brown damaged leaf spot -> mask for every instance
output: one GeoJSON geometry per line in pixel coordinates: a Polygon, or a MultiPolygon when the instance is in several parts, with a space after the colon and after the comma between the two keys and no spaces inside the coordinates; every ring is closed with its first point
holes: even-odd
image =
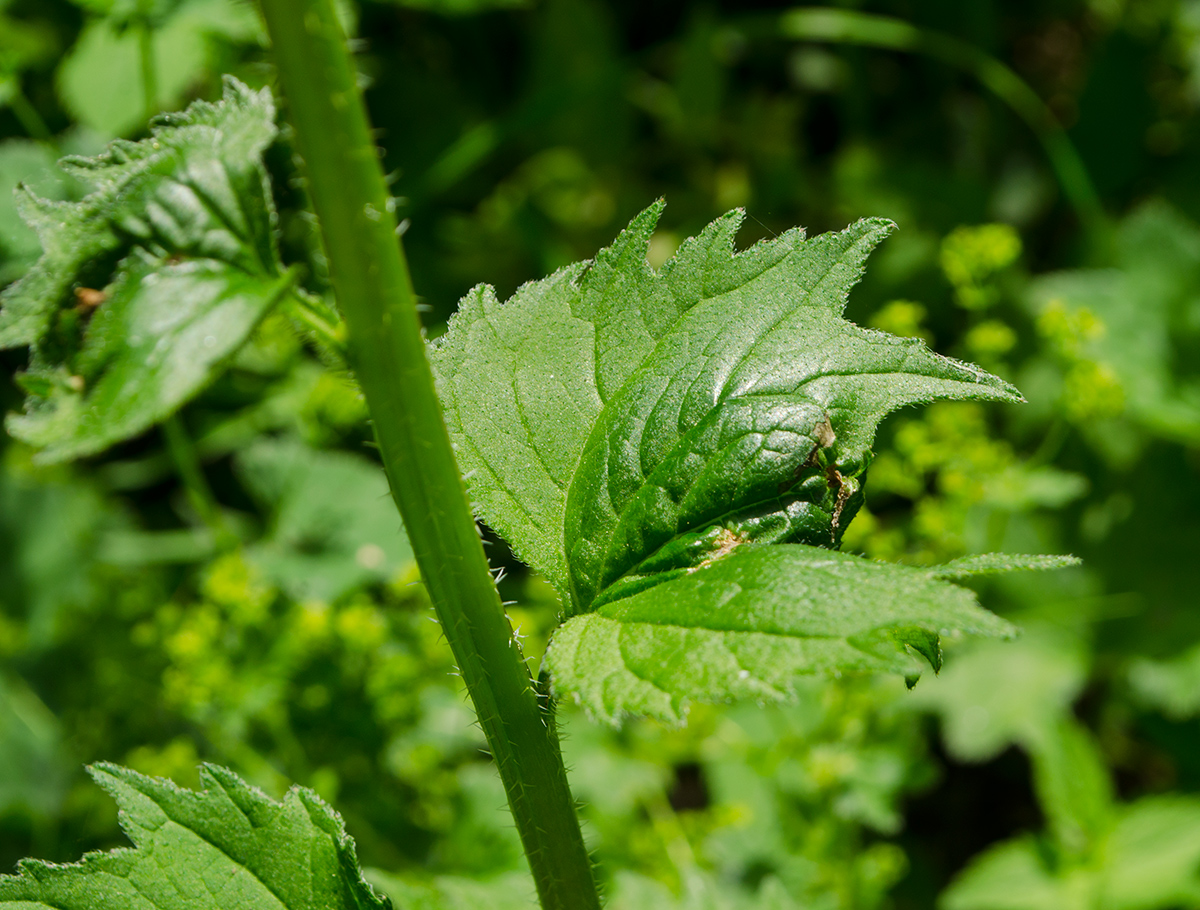
{"type": "Polygon", "coordinates": [[[840,517],[846,503],[857,489],[857,484],[853,478],[847,478],[832,464],[826,468],[826,477],[829,488],[835,491],[836,498],[831,517],[831,530],[833,539],[836,540],[836,532],[839,527],[840,517]]]}
{"type": "Polygon", "coordinates": [[[701,562],[687,570],[689,574],[707,566],[730,553],[739,546],[748,542],[748,539],[727,528],[721,528],[714,538],[712,551],[701,562]]]}
{"type": "Polygon", "coordinates": [[[826,413],[821,421],[815,428],[815,432],[817,444],[809,457],[810,461],[819,449],[831,447],[836,440],[836,434],[832,427],[828,413],[826,413]]]}
{"type": "Polygon", "coordinates": [[[76,301],[76,309],[83,313],[88,313],[97,308],[107,300],[107,295],[104,291],[86,287],[78,287],[74,289],[74,294],[76,301]]]}
{"type": "Polygon", "coordinates": [[[836,440],[836,434],[832,427],[828,413],[825,413],[820,423],[815,426],[813,431],[816,442],[803,462],[795,468],[790,478],[781,482],[778,487],[778,494],[782,495],[798,481],[804,471],[817,465],[819,461],[818,455],[822,450],[831,448],[836,440]]]}

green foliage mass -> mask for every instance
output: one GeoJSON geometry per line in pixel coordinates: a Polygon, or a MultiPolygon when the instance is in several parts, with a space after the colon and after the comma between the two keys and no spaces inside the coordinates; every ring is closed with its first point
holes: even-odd
{"type": "Polygon", "coordinates": [[[1200,438],[1200,376],[1196,368],[1196,353],[1200,348],[1200,305],[1194,295],[1200,267],[1200,231],[1166,204],[1158,202],[1145,205],[1124,221],[1117,239],[1118,256],[1112,268],[1057,273],[1041,277],[1029,290],[1040,329],[1054,347],[1062,365],[1062,392],[1066,416],[1086,427],[1091,423],[1096,441],[1112,457],[1129,459],[1130,430],[1122,427],[1129,423],[1149,429],[1158,435],[1195,444],[1200,438]],[[1114,425],[1113,442],[1104,442],[1105,429],[1114,425]]]}
{"type": "MultiPolygon", "coordinates": [[[[934,56],[780,38],[776,14],[545,0],[513,14],[501,3],[364,0],[341,5],[360,38],[357,55],[431,337],[471,286],[491,281],[462,305],[494,322],[503,343],[487,349],[483,319],[472,330],[493,359],[459,381],[488,387],[474,435],[536,441],[539,455],[508,465],[506,481],[548,533],[484,500],[481,471],[471,477],[483,514],[550,583],[486,536],[504,600],[532,667],[544,656],[564,679],[568,643],[618,627],[629,643],[596,651],[596,665],[625,680],[630,665],[668,686],[625,708],[656,711],[683,726],[626,716],[621,728],[592,723],[569,695],[558,707],[566,758],[610,904],[614,908],[1197,908],[1200,672],[1193,569],[1200,530],[1196,461],[1197,269],[1197,34],[1188,3],[871,4],[927,35],[941,31],[1005,63],[1060,115],[1111,219],[1112,233],[1085,236],[1033,134],[980,82],[934,56]],[[795,240],[881,215],[898,224],[849,299],[844,318],[979,364],[1029,398],[1020,408],[957,400],[901,410],[875,427],[868,481],[845,456],[834,466],[858,484],[835,529],[846,557],[829,551],[832,486],[811,478],[809,541],[735,548],[699,572],[680,546],[674,575],[622,596],[604,566],[622,525],[580,498],[573,513],[598,546],[573,572],[565,518],[576,466],[625,366],[553,395],[523,367],[579,361],[600,325],[578,290],[607,267],[625,296],[654,303],[683,238],[734,230],[725,211],[746,207],[739,258],[795,240]],[[1016,640],[939,636],[944,666],[908,692],[899,676],[814,676],[787,670],[806,647],[791,642],[748,701],[722,705],[742,666],[704,686],[691,650],[647,651],[647,639],[700,640],[717,653],[740,632],[710,629],[690,610],[683,625],[619,621],[653,595],[717,568],[722,582],[769,552],[771,564],[821,558],[832,568],[944,592],[982,623],[975,600],[1023,631],[1016,640]],[[623,260],[577,267],[658,196],[672,204],[623,260]],[[1055,573],[990,574],[981,553],[1080,553],[1084,565],[1055,573]],[[531,437],[513,418],[518,400],[547,419],[531,437]],[[561,466],[562,494],[543,482],[542,463],[561,466]],[[576,575],[591,599],[588,610],[570,600],[576,575]],[[577,610],[547,649],[564,603],[577,610]]],[[[361,398],[342,364],[323,257],[293,163],[259,90],[270,78],[253,7],[236,1],[11,0],[0,8],[0,257],[6,348],[0,400],[70,464],[34,464],[35,447],[6,435],[0,452],[0,874],[27,855],[65,863],[124,843],[112,802],[80,769],[106,760],[197,788],[200,762],[223,764],[268,793],[310,834],[314,814],[287,789],[297,781],[339,808],[374,886],[401,907],[526,906],[533,890],[493,769],[386,498],[361,398]],[[130,419],[81,428],[70,415],[117,363],[137,376],[147,358],[110,345],[131,323],[179,301],[238,309],[243,339],[185,362],[192,378],[130,419]],[[245,133],[192,130],[186,142],[151,155],[118,206],[91,168],[55,169],[61,155],[96,157],[111,136],[153,142],[146,113],[220,98],[222,71],[245,82],[245,133]],[[156,235],[126,233],[107,216],[125,204],[148,225],[171,224],[175,194],[217,178],[212,158],[245,139],[235,170],[265,229],[231,229],[217,256],[184,239],[222,210],[156,235]],[[100,254],[64,259],[62,284],[35,277],[42,242],[18,215],[21,182],[53,212],[97,213],[71,228],[100,254]],[[212,508],[204,512],[154,426],[171,412],[188,434],[212,508]],[[309,318],[264,299],[283,289],[283,262],[296,263],[309,318]],[[155,297],[117,280],[147,267],[177,282],[155,297]],[[41,284],[36,303],[9,311],[15,293],[41,284]]],[[[848,635],[819,644],[909,674],[917,655],[840,613],[848,635]]],[[[577,680],[597,715],[623,704],[586,673],[577,680]]],[[[812,621],[792,592],[776,598],[773,621],[812,621]]],[[[650,329],[615,319],[610,332],[640,353],[650,329]]],[[[813,449],[810,423],[781,458],[813,449]]],[[[652,514],[679,524],[680,505],[652,514]]]]}
{"type": "Polygon", "coordinates": [[[117,142],[98,158],[64,160],[68,173],[97,187],[80,202],[52,202],[24,193],[20,212],[39,234],[42,258],[0,297],[0,347],[31,346],[31,367],[20,379],[28,395],[25,414],[8,419],[8,432],[40,449],[44,460],[62,460],[96,452],[140,432],[169,415],[210,381],[289,286],[291,280],[280,272],[273,231],[275,215],[260,156],[275,135],[273,104],[269,96],[230,80],[220,104],[197,103],[182,115],[165,118],[150,138],[137,143],[117,142]]]}
{"type": "Polygon", "coordinates": [[[273,530],[262,541],[248,549],[246,556],[276,584],[298,600],[335,601],[367,583],[388,581],[406,570],[413,561],[412,552],[389,498],[386,479],[368,462],[344,452],[317,452],[295,440],[262,440],[238,455],[237,468],[250,492],[268,504],[273,530]]]}

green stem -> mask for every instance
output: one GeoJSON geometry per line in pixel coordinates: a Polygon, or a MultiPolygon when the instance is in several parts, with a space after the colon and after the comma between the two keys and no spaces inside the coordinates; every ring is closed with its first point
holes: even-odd
{"type": "Polygon", "coordinates": [[[1038,466],[1051,463],[1058,455],[1070,435],[1070,427],[1066,420],[1061,417],[1056,417],[1047,431],[1045,436],[1033,454],[1026,462],[1028,466],[1038,466]]]}
{"type": "Polygon", "coordinates": [[[136,26],[138,36],[141,76],[143,91],[143,100],[147,121],[159,112],[156,64],[153,42],[154,32],[149,22],[143,19],[136,26]]]}
{"type": "Polygon", "coordinates": [[[917,27],[897,19],[851,11],[828,9],[797,9],[783,15],[779,24],[784,35],[795,39],[853,44],[923,54],[969,73],[1015,112],[1035,133],[1048,157],[1064,193],[1085,228],[1101,241],[1107,233],[1108,221],[1093,183],[1080,156],[1053,112],[1030,86],[1009,67],[972,45],[947,34],[917,27]]]}
{"type": "Polygon", "coordinates": [[[321,225],[335,291],[348,331],[348,357],[367,399],[384,466],[431,599],[466,684],[501,776],[542,904],[546,910],[596,910],[599,899],[566,776],[553,721],[521,655],[496,590],[452,450],[425,347],[414,294],[354,70],[331,0],[263,0],[262,4],[297,145],[306,166],[311,196],[321,225]]]}
{"type": "Polygon", "coordinates": [[[320,342],[341,358],[345,358],[346,334],[345,324],[318,299],[294,287],[289,296],[289,313],[313,332],[320,342]]]}
{"type": "Polygon", "coordinates": [[[162,427],[169,454],[184,485],[189,501],[202,521],[211,531],[218,549],[223,549],[236,540],[225,520],[204,474],[192,440],[179,415],[173,414],[163,422],[162,427]]]}
{"type": "Polygon", "coordinates": [[[21,89],[18,77],[14,74],[10,92],[9,105],[22,126],[31,137],[42,142],[53,145],[54,141],[53,136],[48,126],[40,114],[21,89]]]}

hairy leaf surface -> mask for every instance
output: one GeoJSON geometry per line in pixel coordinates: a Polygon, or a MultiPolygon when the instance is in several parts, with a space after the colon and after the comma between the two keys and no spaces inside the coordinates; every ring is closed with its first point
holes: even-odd
{"type": "Polygon", "coordinates": [[[341,818],[312,792],[295,787],[278,803],[223,768],[203,766],[200,791],[183,790],[164,779],[150,778],[111,764],[93,766],[92,775],[119,802],[122,825],[135,847],[87,855],[77,864],[59,865],[32,860],[21,861],[16,876],[0,876],[0,907],[28,910],[177,910],[188,908],[263,910],[334,910],[391,907],[362,879],[352,839],[345,833],[341,818]]]}
{"type": "Polygon", "coordinates": [[[649,715],[671,723],[684,720],[688,700],[717,701],[746,697],[769,702],[787,697],[798,674],[825,672],[897,672],[911,676],[920,672],[922,658],[936,669],[940,667],[939,636],[953,631],[1004,636],[1013,631],[1006,622],[978,606],[972,591],[939,580],[936,571],[877,562],[810,546],[749,544],[697,570],[568,620],[554,637],[546,659],[557,692],[586,707],[592,714],[614,723],[626,715],[649,715]]]}
{"type": "MultiPolygon", "coordinates": [[[[632,713],[680,721],[688,699],[779,698],[799,672],[885,670],[915,673],[914,653],[939,666],[938,635],[954,630],[1003,635],[1009,627],[977,606],[972,594],[925,571],[883,566],[831,553],[858,507],[875,428],[887,413],[902,406],[942,398],[1020,400],[1013,387],[980,369],[935,355],[920,341],[861,328],[842,318],[843,307],[869,253],[894,227],[884,219],[862,220],[843,231],[809,239],[798,229],[738,253],[732,243],[743,213],[731,212],[691,239],[657,272],[646,263],[647,247],[663,206],[647,209],[596,259],[526,285],[503,306],[487,286],[469,293],[433,354],[449,423],[479,513],[558,588],[570,620],[557,634],[547,657],[556,690],[611,721],[632,713]]],[[[984,560],[979,566],[951,567],[953,577],[1008,567],[984,560]]]]}
{"type": "Polygon", "coordinates": [[[10,433],[42,449],[41,460],[54,461],[90,454],[140,432],[178,408],[208,382],[288,287],[274,245],[275,218],[261,155],[275,135],[273,106],[268,91],[254,92],[229,79],[220,104],[195,103],[183,114],[161,118],[149,140],[113,143],[99,158],[65,158],[61,165],[70,174],[93,185],[95,190],[79,202],[51,202],[25,191],[18,202],[23,215],[37,233],[44,252],[34,268],[0,296],[0,347],[30,346],[30,369],[21,379],[27,393],[26,414],[9,420],[10,433]]]}
{"type": "Polygon", "coordinates": [[[893,337],[846,322],[841,313],[869,252],[893,229],[890,221],[862,220],[844,231],[809,239],[798,229],[735,254],[732,242],[743,213],[731,212],[688,241],[660,271],[651,270],[644,256],[662,208],[659,203],[641,214],[598,258],[522,287],[506,305],[486,286],[469,293],[434,355],[453,436],[479,512],[531,564],[558,586],[570,614],[582,613],[703,565],[739,542],[792,542],[834,547],[855,508],[876,425],[888,412],[905,405],[941,398],[1020,399],[1011,385],[974,367],[937,356],[919,340],[893,337]]]}

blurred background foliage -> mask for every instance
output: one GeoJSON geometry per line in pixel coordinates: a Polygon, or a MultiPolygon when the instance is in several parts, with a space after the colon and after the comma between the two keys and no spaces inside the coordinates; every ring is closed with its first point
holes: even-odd
{"type": "MultiPolygon", "coordinates": [[[[615,732],[564,710],[567,758],[612,907],[1004,910],[1200,907],[1200,225],[1200,3],[1195,0],[867,0],[837,4],[835,15],[768,2],[657,4],[591,0],[347,0],[343,5],[432,335],[470,286],[488,280],[501,292],[593,253],[656,196],[670,203],[650,250],[656,266],[715,215],[745,205],[744,245],[799,223],[818,233],[870,214],[899,222],[849,303],[852,318],[977,362],[1015,382],[1029,399],[1021,408],[948,403],[892,416],[879,437],[865,508],[846,535],[845,548],[880,558],[925,564],[983,550],[1078,553],[1083,569],[981,583],[985,602],[1026,629],[1014,644],[952,643],[943,673],[912,690],[875,679],[803,680],[790,707],[696,707],[683,731],[637,722],[615,732]]],[[[172,447],[158,430],[74,465],[39,466],[27,448],[0,437],[0,873],[25,854],[60,860],[121,842],[114,811],[81,771],[84,762],[110,760],[193,784],[198,761],[225,763],[276,795],[293,781],[314,788],[341,810],[376,881],[406,907],[528,906],[531,892],[496,778],[422,591],[370,446],[364,404],[336,357],[278,315],[266,319],[226,373],[183,410],[172,447]]],[[[147,114],[216,95],[223,71],[259,86],[272,80],[261,22],[243,0],[0,0],[0,283],[18,278],[40,254],[8,191],[22,181],[47,198],[76,199],[89,189],[55,171],[55,158],[144,133],[147,114]]],[[[306,263],[308,291],[326,294],[325,271],[285,133],[270,153],[285,259],[306,263]]],[[[532,659],[538,659],[557,610],[550,590],[492,541],[490,554],[532,659]]],[[[3,409],[19,409],[20,351],[4,356],[3,409]]]]}

